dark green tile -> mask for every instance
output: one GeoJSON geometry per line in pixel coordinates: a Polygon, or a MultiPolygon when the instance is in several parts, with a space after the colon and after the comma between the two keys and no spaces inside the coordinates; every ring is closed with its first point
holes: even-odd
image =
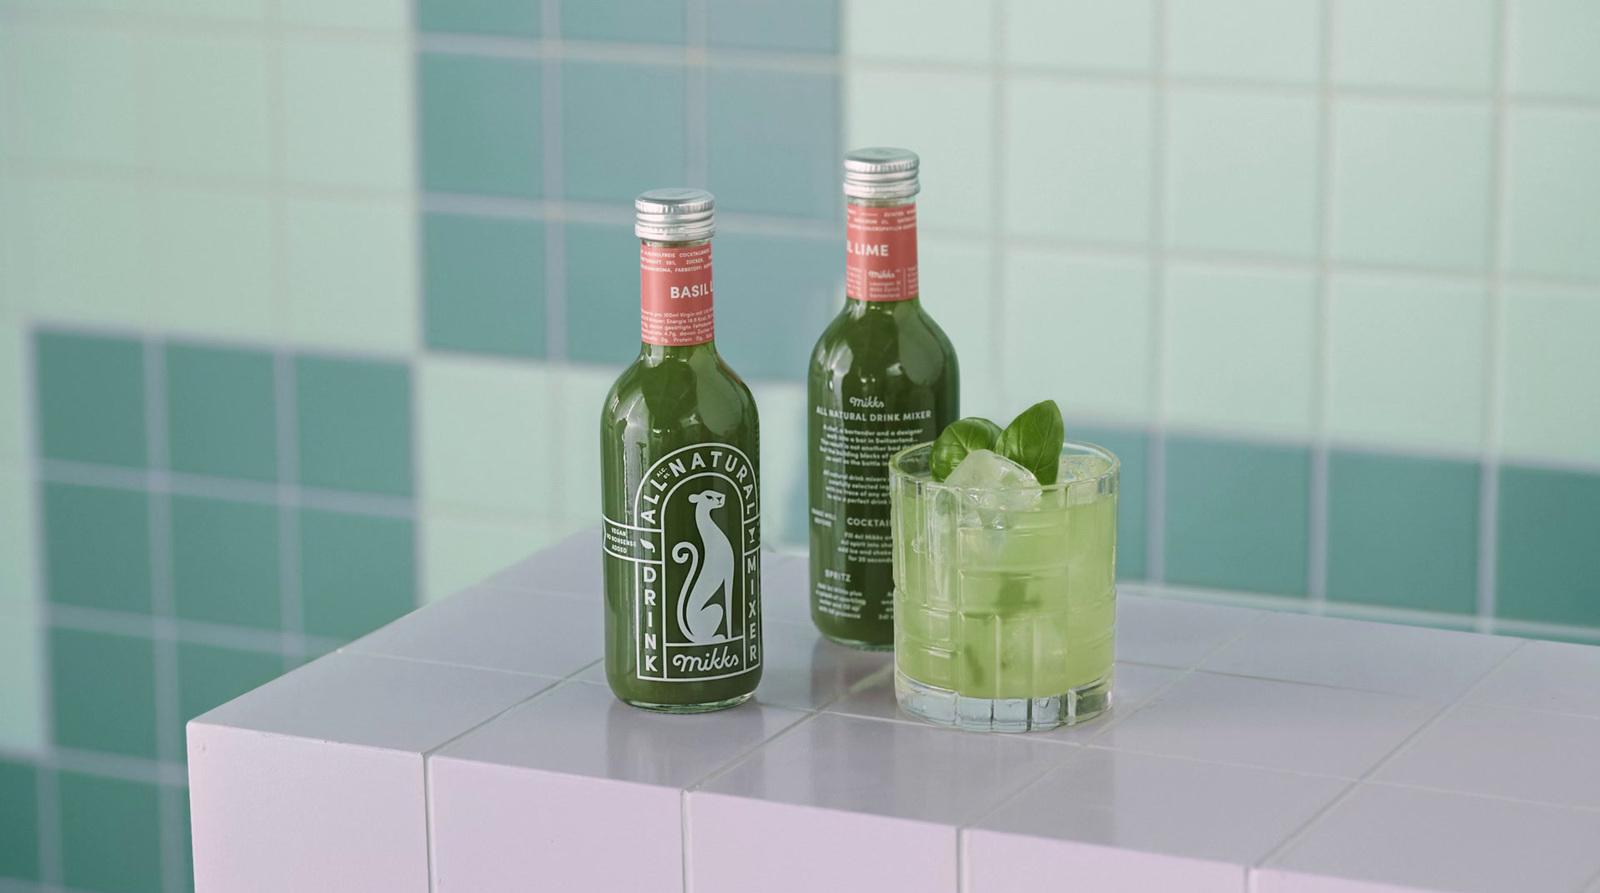
{"type": "Polygon", "coordinates": [[[414,609],[416,602],[414,527],[410,520],[306,509],[300,515],[303,600],[305,632],[314,635],[352,640],[414,609]]]}
{"type": "Polygon", "coordinates": [[[1506,466],[1499,469],[1499,501],[1496,596],[1496,616],[1503,618],[1585,626],[1600,626],[1600,500],[1600,475],[1506,466]]]}
{"type": "Polygon", "coordinates": [[[479,194],[519,198],[538,198],[542,193],[541,77],[539,61],[423,53],[419,58],[421,178],[423,188],[428,191],[479,194]]]}
{"type": "Polygon", "coordinates": [[[563,38],[590,41],[609,41],[663,43],[683,43],[686,37],[686,0],[561,0],[560,23],[563,38]]]}
{"type": "Polygon", "coordinates": [[[719,210],[835,220],[841,214],[838,86],[835,75],[823,73],[712,68],[708,78],[708,142],[710,190],[715,193],[719,210]]]}
{"type": "Polygon", "coordinates": [[[143,345],[136,340],[43,333],[36,338],[36,354],[41,447],[44,457],[142,468],[147,462],[143,360],[143,345]]]}
{"type": "Polygon", "coordinates": [[[162,893],[159,790],[155,784],[62,771],[59,776],[61,820],[61,841],[65,884],[72,889],[97,893],[162,893]]]}
{"type": "Polygon", "coordinates": [[[283,659],[280,653],[240,650],[183,642],[178,645],[178,672],[179,720],[184,723],[272,680],[284,672],[283,659]]]}
{"type": "Polygon", "coordinates": [[[708,0],[708,41],[712,46],[751,49],[765,49],[800,52],[835,53],[839,50],[840,32],[839,0],[708,0]]]}
{"type": "Polygon", "coordinates": [[[630,361],[640,352],[640,279],[638,270],[639,242],[630,226],[577,223],[568,222],[564,234],[568,299],[566,303],[566,351],[569,359],[579,362],[621,366],[630,361]]]}
{"type": "Polygon", "coordinates": [[[1067,420],[1067,439],[1089,442],[1105,448],[1117,455],[1120,461],[1118,502],[1117,573],[1121,580],[1137,580],[1146,577],[1146,562],[1148,490],[1148,438],[1146,433],[1074,424],[1067,420]]]}
{"type": "Polygon", "coordinates": [[[565,198],[630,203],[641,191],[685,182],[687,146],[686,77],[683,65],[568,62],[562,65],[563,182],[565,198]]]}
{"type": "Polygon", "coordinates": [[[56,603],[148,614],[152,606],[148,496],[144,492],[60,483],[47,483],[42,486],[47,597],[56,603]]]}
{"type": "Polygon", "coordinates": [[[532,38],[540,36],[541,0],[418,0],[416,8],[418,30],[430,32],[463,33],[532,38]]]}
{"type": "Polygon", "coordinates": [[[1296,596],[1305,595],[1307,584],[1310,457],[1308,448],[1261,445],[1233,441],[1170,436],[1166,444],[1165,580],[1175,583],[1296,596]]]}
{"type": "Polygon", "coordinates": [[[298,357],[295,363],[299,482],[308,486],[403,496],[412,493],[410,372],[404,363],[308,357],[298,357]]]}
{"type": "Polygon", "coordinates": [[[0,877],[13,879],[40,880],[37,790],[37,773],[35,767],[27,764],[0,760],[0,877]]]}
{"type": "Polygon", "coordinates": [[[172,501],[172,552],[175,613],[181,618],[269,629],[282,629],[282,604],[280,590],[279,510],[275,505],[176,495],[172,501]]]}
{"type": "Polygon", "coordinates": [[[165,352],[170,467],[178,472],[266,481],[277,481],[276,419],[273,360],[266,352],[170,345],[165,352]]]}
{"type": "Polygon", "coordinates": [[[1478,520],[1480,468],[1474,463],[1333,451],[1329,459],[1327,598],[1337,600],[1420,610],[1471,614],[1476,611],[1478,520]]]}
{"type": "Polygon", "coordinates": [[[431,213],[424,218],[425,338],[429,349],[537,358],[546,355],[544,284],[544,227],[536,221],[431,213]]]}
{"type": "Polygon", "coordinates": [[[54,627],[50,633],[51,690],[56,744],[64,747],[153,759],[158,758],[155,705],[154,650],[151,639],[54,627]]]}
{"type": "Polygon", "coordinates": [[[804,381],[816,337],[843,305],[842,266],[836,239],[752,234],[727,234],[716,238],[714,250],[717,346],[732,368],[747,379],[804,381]],[[775,323],[773,308],[784,307],[782,323],[775,323]]]}

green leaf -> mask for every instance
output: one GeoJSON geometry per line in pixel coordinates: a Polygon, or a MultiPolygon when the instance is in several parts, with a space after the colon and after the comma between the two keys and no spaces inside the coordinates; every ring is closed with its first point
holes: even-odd
{"type": "Polygon", "coordinates": [[[980,449],[994,450],[1001,437],[1001,429],[994,422],[978,417],[968,417],[953,422],[945,428],[934,443],[931,454],[931,470],[936,480],[944,481],[970,452],[980,449]]]}
{"type": "Polygon", "coordinates": [[[1054,400],[1047,400],[1034,405],[1017,416],[1000,435],[996,452],[1032,472],[1041,484],[1048,485],[1056,481],[1065,436],[1063,418],[1054,400]]]}

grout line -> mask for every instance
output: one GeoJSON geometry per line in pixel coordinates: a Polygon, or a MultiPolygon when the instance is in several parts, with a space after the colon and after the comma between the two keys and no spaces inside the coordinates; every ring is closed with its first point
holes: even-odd
{"type": "Polygon", "coordinates": [[[1166,309],[1167,206],[1170,200],[1166,174],[1167,87],[1168,2],[1159,0],[1152,16],[1153,71],[1151,156],[1150,241],[1144,256],[1148,258],[1151,280],[1149,289],[1150,311],[1150,380],[1153,391],[1150,412],[1153,430],[1147,440],[1146,471],[1146,578],[1157,581],[1165,579],[1166,483],[1168,393],[1166,359],[1168,348],[1166,309]]]}
{"type": "Polygon", "coordinates": [[[1492,182],[1490,201],[1490,261],[1488,275],[1485,344],[1485,398],[1483,462],[1480,466],[1476,608],[1482,630],[1487,630],[1495,619],[1498,554],[1499,472],[1501,461],[1500,425],[1504,410],[1504,392],[1501,379],[1504,367],[1506,241],[1508,236],[1505,218],[1509,205],[1507,76],[1509,45],[1509,0],[1498,0],[1495,10],[1497,31],[1493,61],[1495,80],[1493,109],[1492,182]]]}
{"type": "Polygon", "coordinates": [[[709,188],[709,72],[707,67],[709,19],[708,0],[688,0],[686,7],[686,44],[684,55],[686,62],[686,130],[688,142],[686,160],[686,185],[696,188],[709,188]]]}
{"type": "Polygon", "coordinates": [[[215,477],[158,470],[147,471],[69,460],[42,460],[39,480],[154,493],[223,499],[273,505],[281,504],[387,517],[411,518],[415,501],[409,498],[215,477]]]}

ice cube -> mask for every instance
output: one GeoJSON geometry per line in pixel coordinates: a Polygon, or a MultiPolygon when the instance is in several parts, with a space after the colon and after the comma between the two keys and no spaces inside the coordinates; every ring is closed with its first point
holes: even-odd
{"type": "Polygon", "coordinates": [[[1038,506],[1041,498],[1041,489],[1036,477],[1024,467],[989,450],[980,449],[970,452],[944,482],[949,486],[965,489],[963,507],[977,512],[979,522],[988,527],[1004,527],[1004,513],[1030,511],[1038,506]]]}

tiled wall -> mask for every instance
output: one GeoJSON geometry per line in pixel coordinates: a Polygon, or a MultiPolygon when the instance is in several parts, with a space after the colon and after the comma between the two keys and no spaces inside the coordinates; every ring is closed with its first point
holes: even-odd
{"type": "Polygon", "coordinates": [[[718,194],[719,345],[760,401],[770,541],[804,539],[803,371],[810,344],[841,298],[839,154],[852,144],[907,144],[923,154],[922,251],[928,304],[958,344],[967,411],[1001,417],[1046,396],[1063,404],[1073,435],[1107,444],[1123,458],[1122,577],[1314,600],[1394,618],[1595,640],[1600,610],[1600,207],[1600,8],[1588,0],[240,0],[0,0],[0,876],[85,892],[188,889],[182,720],[595,519],[596,408],[638,339],[631,196],[650,185],[701,184],[718,194]]]}

